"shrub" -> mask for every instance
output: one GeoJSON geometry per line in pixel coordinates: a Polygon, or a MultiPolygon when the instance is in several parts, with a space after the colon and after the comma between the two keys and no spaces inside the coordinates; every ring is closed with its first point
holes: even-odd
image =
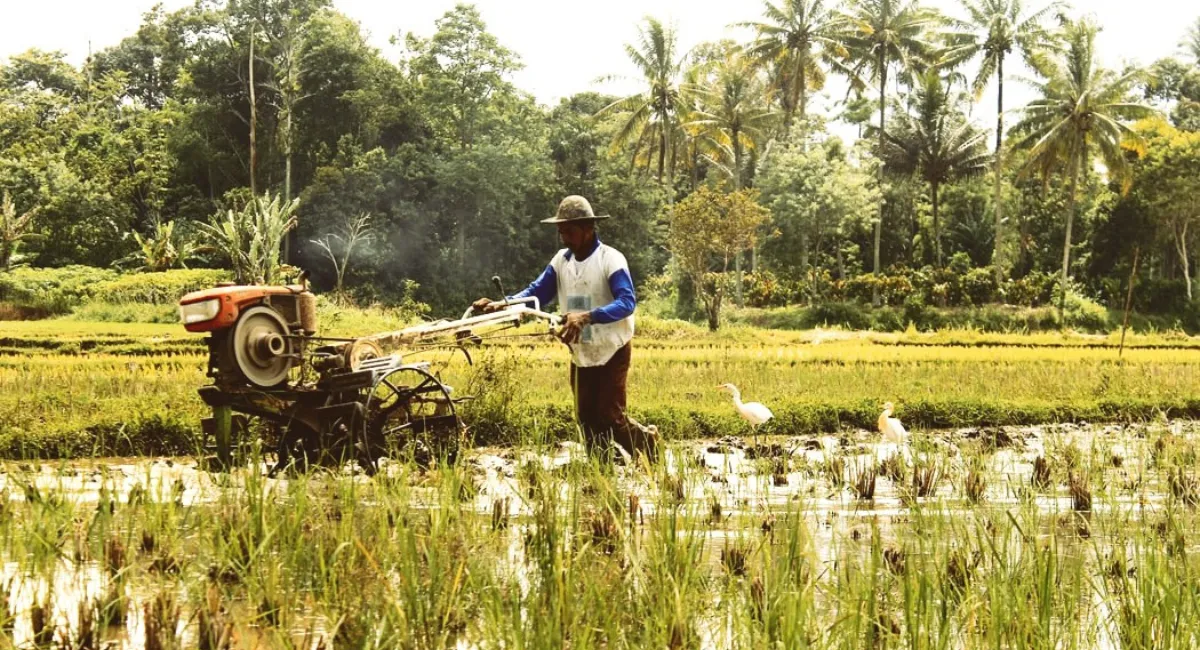
{"type": "Polygon", "coordinates": [[[907,316],[905,311],[899,309],[886,307],[878,309],[872,311],[872,322],[871,329],[882,332],[895,331],[901,331],[905,329],[907,320],[907,316]]]}
{"type": "Polygon", "coordinates": [[[73,265],[57,268],[38,268],[22,267],[0,274],[0,300],[21,309],[53,315],[67,314],[73,307],[85,302],[100,284],[116,278],[118,273],[111,270],[79,265],[73,265]]]}
{"type": "Polygon", "coordinates": [[[1047,304],[1052,300],[1058,277],[1053,274],[1034,271],[1024,277],[1007,282],[1004,287],[1004,297],[1009,304],[1031,307],[1047,304]]]}
{"type": "Polygon", "coordinates": [[[173,305],[168,305],[133,303],[115,303],[92,301],[74,308],[68,318],[72,320],[87,322],[132,323],[155,323],[174,324],[179,323],[180,316],[177,307],[173,305]]]}
{"type": "MultiPolygon", "coordinates": [[[[1136,281],[1133,296],[1133,309],[1149,313],[1166,313],[1177,314],[1187,312],[1191,306],[1187,299],[1187,292],[1186,282],[1180,279],[1140,278],[1136,281]]],[[[1125,292],[1126,286],[1122,281],[1121,289],[1115,292],[1113,304],[1123,306],[1126,296],[1125,292]]]]}
{"type": "Polygon", "coordinates": [[[841,303],[825,303],[814,306],[807,310],[809,314],[808,318],[801,319],[801,322],[806,322],[815,325],[838,326],[850,329],[861,330],[870,328],[872,323],[870,315],[867,310],[857,304],[843,302],[841,303]]]}
{"type": "Polygon", "coordinates": [[[1110,326],[1107,309],[1101,305],[1080,294],[1075,290],[1069,290],[1066,296],[1063,315],[1066,326],[1074,329],[1095,332],[1104,332],[1109,330],[1110,326]]]}
{"type": "Polygon", "coordinates": [[[987,268],[976,268],[968,271],[962,278],[962,292],[971,305],[983,305],[995,301],[997,297],[997,286],[993,272],[987,268]]]}
{"type": "Polygon", "coordinates": [[[786,281],[779,278],[769,271],[758,271],[760,272],[745,274],[743,282],[743,293],[746,304],[753,307],[774,307],[783,306],[797,300],[799,296],[792,286],[786,281]]]}
{"type": "Polygon", "coordinates": [[[184,294],[194,291],[213,287],[219,282],[232,280],[232,274],[227,271],[210,269],[181,269],[162,272],[138,273],[127,274],[99,284],[93,294],[108,303],[129,304],[174,305],[184,294]]]}

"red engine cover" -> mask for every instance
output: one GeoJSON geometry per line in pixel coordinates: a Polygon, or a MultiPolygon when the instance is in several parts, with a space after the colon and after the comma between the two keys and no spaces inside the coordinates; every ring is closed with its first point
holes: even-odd
{"type": "Polygon", "coordinates": [[[215,298],[221,301],[219,311],[215,317],[207,321],[185,324],[185,329],[192,332],[204,332],[218,330],[232,326],[236,322],[241,310],[248,306],[261,302],[265,297],[279,295],[292,295],[301,293],[304,289],[299,286],[277,286],[235,285],[202,290],[186,294],[179,301],[180,306],[201,302],[215,298]]]}

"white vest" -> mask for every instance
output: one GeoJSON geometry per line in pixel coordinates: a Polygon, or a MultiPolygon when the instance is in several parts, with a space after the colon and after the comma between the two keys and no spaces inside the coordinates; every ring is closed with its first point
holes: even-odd
{"type": "MultiPolygon", "coordinates": [[[[560,313],[582,312],[605,306],[615,300],[607,281],[611,275],[619,270],[628,271],[627,259],[618,251],[602,243],[582,263],[571,254],[568,260],[569,249],[560,250],[551,261],[557,280],[557,300],[560,313]]],[[[632,315],[622,320],[606,324],[590,324],[583,329],[579,342],[570,345],[573,363],[580,367],[602,366],[610,360],[614,354],[632,339],[634,332],[634,319],[632,315]]]]}

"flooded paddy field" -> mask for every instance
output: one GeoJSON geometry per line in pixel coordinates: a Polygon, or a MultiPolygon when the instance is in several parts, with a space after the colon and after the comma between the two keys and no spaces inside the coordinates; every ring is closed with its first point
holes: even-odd
{"type": "Polygon", "coordinates": [[[917,432],[909,446],[890,445],[864,430],[824,436],[704,439],[673,443],[656,465],[609,464],[588,458],[575,443],[476,449],[453,467],[431,468],[391,461],[374,477],[350,470],[267,477],[268,457],[225,474],[204,472],[192,457],[3,463],[0,468],[0,635],[10,647],[117,648],[732,648],[751,647],[884,648],[1187,648],[1200,643],[1200,572],[1197,567],[1200,423],[1164,422],[1121,426],[1058,425],[917,432]]]}

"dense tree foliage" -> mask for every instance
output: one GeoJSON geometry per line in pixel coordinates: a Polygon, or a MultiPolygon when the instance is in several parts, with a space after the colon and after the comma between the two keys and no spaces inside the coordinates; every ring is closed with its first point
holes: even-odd
{"type": "Polygon", "coordinates": [[[768,0],[742,24],[747,38],[681,49],[673,26],[649,17],[610,45],[624,50],[642,90],[625,98],[587,91],[544,107],[512,82],[522,65],[517,44],[499,42],[475,7],[460,4],[437,20],[430,37],[402,36],[403,55],[392,61],[366,42],[362,28],[326,0],[201,0],[179,11],[152,8],[136,32],[76,68],[59,52],[31,50],[0,61],[0,189],[4,197],[0,267],[71,265],[157,270],[185,265],[229,267],[239,222],[247,228],[273,205],[296,224],[273,233],[285,241],[278,259],[309,270],[318,289],[341,287],[358,301],[418,299],[454,311],[500,274],[514,288],[532,278],[558,246],[554,231],[538,224],[565,194],[584,194],[607,220],[600,236],[625,252],[638,286],[673,269],[682,294],[701,297],[714,325],[726,282],[739,303],[745,287],[759,304],[900,295],[889,282],[915,272],[937,287],[960,286],[946,278],[970,275],[973,299],[1025,302],[1057,272],[1060,288],[1113,302],[1130,271],[1131,247],[1141,250],[1140,284],[1164,297],[1142,308],[1191,312],[1199,223],[1194,206],[1200,122],[1200,21],[1181,34],[1181,53],[1142,70],[1105,71],[1096,64],[1094,26],[1069,19],[1057,1],[1030,6],[1017,0],[963,0],[959,17],[942,15],[914,0],[768,0]],[[1039,98],[1024,108],[1004,106],[1002,85],[1018,62],[1032,66],[1039,98]],[[966,103],[994,80],[1002,115],[1015,115],[1012,131],[975,122],[966,103]],[[821,114],[809,100],[835,76],[850,90],[836,114],[821,114]],[[717,207],[733,201],[743,215],[736,244],[696,254],[702,245],[733,238],[717,207]],[[840,142],[824,125],[835,118],[859,126],[860,142],[840,142]],[[767,301],[762,293],[775,285],[797,288],[767,301]]]}

